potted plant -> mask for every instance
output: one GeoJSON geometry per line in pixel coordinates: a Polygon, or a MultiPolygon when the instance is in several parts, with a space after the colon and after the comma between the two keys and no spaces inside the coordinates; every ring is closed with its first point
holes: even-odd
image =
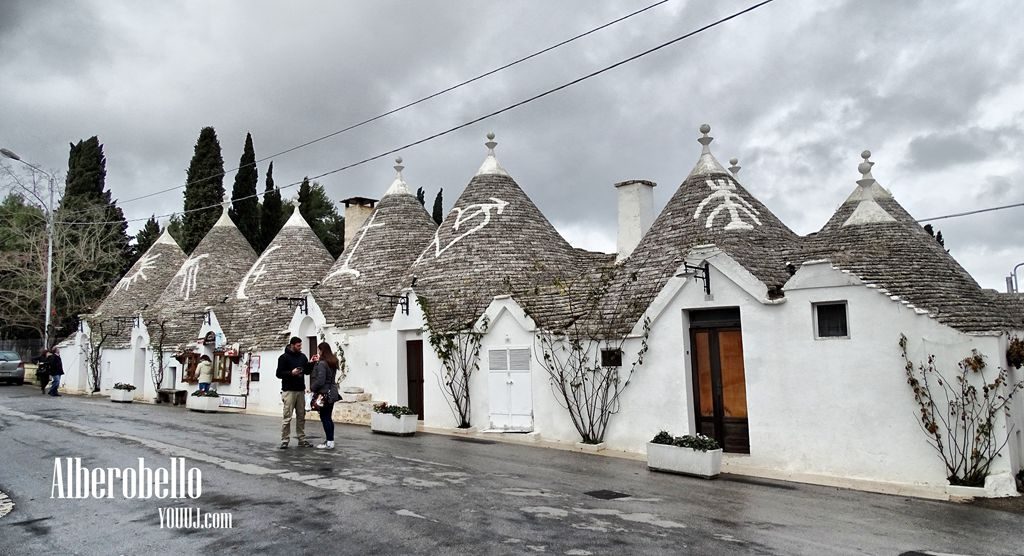
{"type": "Polygon", "coordinates": [[[132,403],[134,396],[133,392],[136,388],[134,385],[126,383],[121,383],[119,382],[114,385],[110,393],[110,398],[111,402],[126,403],[132,403]]]}
{"type": "Polygon", "coordinates": [[[189,410],[204,412],[215,412],[219,411],[220,403],[220,397],[216,390],[197,390],[188,397],[186,405],[189,410]]]}
{"type": "Polygon", "coordinates": [[[719,445],[714,439],[701,434],[695,436],[687,435],[679,437],[674,437],[666,431],[661,431],[647,445],[648,465],[651,470],[664,471],[708,478],[713,478],[720,473],[721,461],[723,451],[719,445]]]}
{"type": "Polygon", "coordinates": [[[374,411],[371,417],[371,431],[377,433],[405,436],[412,436],[417,430],[417,414],[407,406],[390,405],[386,402],[381,402],[373,406],[374,411]]]}

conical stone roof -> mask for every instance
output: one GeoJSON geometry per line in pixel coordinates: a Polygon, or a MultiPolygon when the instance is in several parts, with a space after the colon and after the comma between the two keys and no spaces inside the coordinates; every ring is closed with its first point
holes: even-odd
{"type": "Polygon", "coordinates": [[[394,303],[380,298],[376,294],[395,294],[413,262],[431,240],[437,227],[433,220],[409,189],[401,173],[404,168],[399,157],[396,167],[396,178],[364,223],[352,238],[346,238],[346,246],[338,259],[323,278],[314,295],[329,323],[342,328],[364,326],[374,319],[389,320],[394,313],[394,303]]]}
{"type": "Polygon", "coordinates": [[[157,301],[159,319],[165,322],[165,346],[183,345],[195,340],[194,336],[201,327],[201,319],[188,314],[202,312],[208,306],[217,309],[232,295],[239,282],[257,258],[253,249],[231,220],[225,206],[222,215],[195,249],[189,258],[182,264],[157,301]]]}
{"type": "Polygon", "coordinates": [[[228,343],[239,343],[242,349],[269,349],[284,348],[288,339],[288,326],[294,312],[295,302],[275,302],[276,297],[301,297],[304,290],[314,287],[335,261],[305,220],[296,205],[291,216],[274,239],[240,280],[224,308],[216,310],[228,343]]]}
{"type": "Polygon", "coordinates": [[[585,257],[564,240],[526,194],[496,160],[493,149],[496,144],[492,140],[487,143],[489,153],[479,171],[471,180],[410,270],[407,286],[416,277],[415,293],[427,304],[434,321],[431,325],[445,329],[462,329],[478,318],[496,295],[513,294],[537,322],[545,322],[560,312],[558,303],[539,303],[529,297],[540,289],[577,272],[585,257]]]}
{"type": "Polygon", "coordinates": [[[624,261],[621,276],[636,281],[632,286],[616,285],[611,291],[626,292],[634,301],[628,304],[629,317],[622,320],[624,326],[631,327],[683,263],[688,252],[696,246],[713,244],[734,259],[768,287],[768,296],[781,296],[781,288],[790,275],[786,272],[787,254],[798,246],[798,237],[740,183],[732,173],[724,168],[710,152],[710,126],[701,126],[703,151],[695,167],[679,187],[630,256],[624,261]]]}
{"type": "MultiPolygon", "coordinates": [[[[167,286],[187,257],[165,228],[159,237],[122,278],[97,309],[96,314],[98,319],[110,319],[116,317],[133,317],[142,314],[145,319],[156,313],[155,301],[167,286]]],[[[109,339],[105,347],[116,348],[127,346],[130,339],[130,326],[124,326],[121,333],[109,339]]]]}
{"type": "Polygon", "coordinates": [[[870,153],[865,150],[860,168],[863,177],[854,191],[819,232],[804,238],[801,250],[793,256],[795,262],[828,259],[834,267],[850,272],[872,287],[898,301],[930,315],[945,324],[966,332],[983,332],[1011,329],[1017,326],[1006,307],[982,289],[969,274],[871,175],[870,153]]]}

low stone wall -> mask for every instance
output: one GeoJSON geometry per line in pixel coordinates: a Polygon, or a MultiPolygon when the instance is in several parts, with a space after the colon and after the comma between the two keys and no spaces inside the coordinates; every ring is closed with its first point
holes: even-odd
{"type": "Polygon", "coordinates": [[[333,412],[333,420],[336,422],[369,426],[374,403],[378,403],[370,400],[349,402],[343,400],[335,404],[333,412]]]}

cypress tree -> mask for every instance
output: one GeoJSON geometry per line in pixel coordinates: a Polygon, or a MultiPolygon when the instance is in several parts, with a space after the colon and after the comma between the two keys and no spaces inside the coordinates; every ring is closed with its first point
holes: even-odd
{"type": "Polygon", "coordinates": [[[254,249],[259,249],[261,238],[259,228],[260,223],[259,204],[257,193],[258,173],[251,134],[247,132],[244,148],[239,163],[239,168],[236,174],[232,191],[232,206],[228,213],[241,233],[249,242],[254,249]]]}
{"type": "Polygon", "coordinates": [[[65,193],[56,209],[54,219],[63,228],[54,232],[62,238],[55,246],[55,257],[67,262],[68,267],[78,264],[87,269],[67,278],[56,276],[53,301],[57,333],[68,333],[74,326],[75,315],[98,304],[133,261],[133,251],[127,231],[128,226],[123,213],[105,186],[105,157],[102,143],[94,136],[70,145],[65,193]]]}
{"type": "Polygon", "coordinates": [[[259,253],[266,249],[277,235],[287,218],[280,191],[275,188],[273,176],[273,162],[271,162],[266,175],[266,183],[260,215],[260,244],[258,249],[259,253]]]}
{"type": "Polygon", "coordinates": [[[443,188],[441,188],[436,196],[434,200],[432,214],[432,218],[439,226],[442,221],[444,216],[443,211],[443,188]]]}
{"type": "Polygon", "coordinates": [[[422,187],[418,187],[420,188],[417,188],[416,197],[417,200],[421,205],[425,205],[425,192],[422,187]]]}
{"type": "Polygon", "coordinates": [[[191,253],[219,218],[221,213],[219,206],[224,197],[223,179],[224,169],[220,145],[213,127],[204,127],[201,131],[194,149],[194,153],[186,174],[186,185],[184,193],[184,206],[185,212],[182,217],[182,239],[181,246],[185,253],[191,253]],[[194,209],[207,208],[205,210],[194,209]]]}
{"type": "Polygon", "coordinates": [[[311,228],[335,259],[343,251],[344,236],[344,219],[338,212],[334,203],[330,200],[322,186],[316,182],[310,183],[308,178],[304,178],[298,193],[300,212],[311,228]]]}
{"type": "Polygon", "coordinates": [[[136,241],[135,249],[137,254],[136,259],[142,256],[155,242],[159,237],[161,233],[161,229],[154,215],[149,219],[135,237],[136,241]]]}
{"type": "Polygon", "coordinates": [[[168,234],[177,242],[179,246],[183,244],[184,234],[181,216],[176,214],[171,217],[168,223],[167,228],[168,234]]]}

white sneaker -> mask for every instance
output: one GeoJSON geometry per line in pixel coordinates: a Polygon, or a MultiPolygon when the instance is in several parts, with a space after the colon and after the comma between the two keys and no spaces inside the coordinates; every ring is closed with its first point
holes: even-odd
{"type": "Polygon", "coordinates": [[[334,449],[335,445],[336,444],[332,441],[327,441],[327,442],[319,444],[314,447],[317,449],[334,449]]]}

